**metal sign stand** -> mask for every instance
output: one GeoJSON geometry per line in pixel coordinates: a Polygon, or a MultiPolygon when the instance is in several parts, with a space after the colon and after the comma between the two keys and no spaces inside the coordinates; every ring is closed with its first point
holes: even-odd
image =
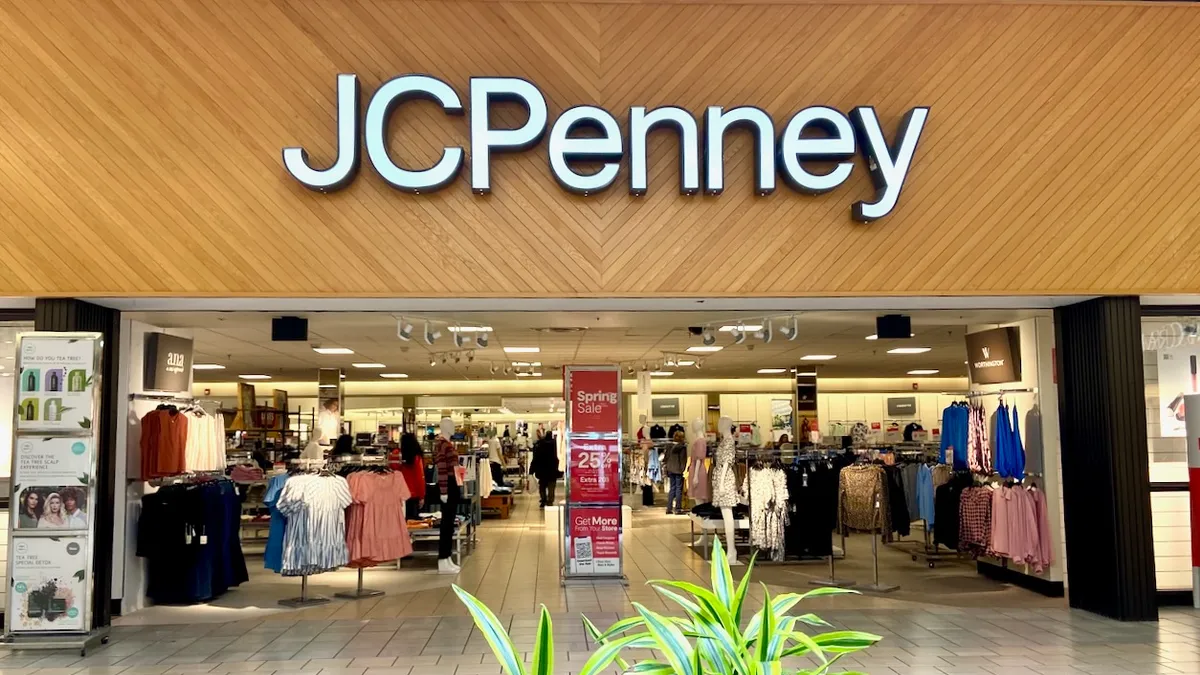
{"type": "MultiPolygon", "coordinates": [[[[565,429],[568,459],[565,475],[565,497],[559,520],[560,581],[563,586],[604,582],[628,585],[628,580],[623,570],[623,492],[620,488],[620,480],[623,473],[623,457],[620,451],[621,427],[620,401],[622,397],[620,368],[616,366],[563,366],[564,398],[566,402],[566,422],[565,429]],[[600,574],[592,572],[576,572],[571,569],[572,559],[572,547],[577,544],[571,540],[571,514],[574,509],[587,509],[599,507],[615,508],[617,516],[617,538],[618,560],[616,573],[600,574]],[[615,443],[617,447],[615,480],[618,487],[616,503],[575,502],[571,493],[573,463],[571,455],[571,444],[573,440],[605,441],[615,443]],[[617,411],[615,428],[601,432],[576,432],[572,412],[575,407],[570,384],[573,372],[614,372],[616,377],[617,411]]],[[[605,467],[599,467],[599,471],[605,471],[605,467]]]]}
{"type": "Polygon", "coordinates": [[[331,599],[321,596],[308,596],[308,575],[302,575],[301,594],[297,597],[278,600],[278,604],[289,607],[294,608],[308,607],[322,605],[329,603],[331,599]]]}
{"type": "Polygon", "coordinates": [[[881,521],[881,496],[878,489],[873,497],[875,512],[874,527],[871,533],[872,539],[873,573],[873,583],[857,586],[863,590],[881,593],[889,593],[899,589],[899,585],[888,585],[880,583],[879,572],[878,541],[883,535],[881,521]]]}
{"type": "Polygon", "coordinates": [[[17,336],[17,371],[14,383],[12,481],[7,570],[10,583],[2,642],[16,649],[79,649],[82,657],[93,644],[107,643],[110,626],[92,626],[96,492],[101,421],[96,418],[101,408],[103,335],[97,332],[29,332],[17,336]],[[38,507],[48,510],[51,496],[59,500],[58,525],[20,526],[22,504],[36,493],[38,507]],[[75,524],[65,508],[67,489],[86,493],[86,505],[79,504],[76,513],[88,512],[86,529],[75,524]],[[45,572],[34,574],[19,559],[24,555],[45,572]],[[69,590],[78,583],[73,599],[58,592],[61,586],[69,590]],[[57,628],[68,623],[79,627],[57,628]]]}

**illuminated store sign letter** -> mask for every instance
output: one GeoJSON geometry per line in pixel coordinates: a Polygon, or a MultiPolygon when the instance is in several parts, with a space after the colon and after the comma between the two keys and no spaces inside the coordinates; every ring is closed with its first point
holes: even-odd
{"type": "Polygon", "coordinates": [[[706,132],[705,148],[706,162],[706,192],[713,195],[722,194],[724,187],[724,135],[728,129],[746,129],[755,135],[755,191],[762,196],[775,191],[775,137],[773,121],[765,111],[754,107],[739,107],[726,111],[721,106],[711,106],[707,109],[705,122],[706,132]]]}
{"type": "Polygon", "coordinates": [[[285,168],[295,179],[309,189],[321,192],[330,192],[338,190],[350,184],[357,173],[360,162],[360,153],[358,139],[358,127],[360,94],[358,78],[353,74],[338,74],[337,80],[338,115],[337,126],[337,158],[333,165],[323,170],[311,169],[307,153],[302,147],[286,147],[282,152],[285,168]]]}
{"type": "Polygon", "coordinates": [[[852,205],[852,219],[862,222],[869,222],[887,216],[896,205],[914,155],[918,141],[929,112],[928,107],[914,107],[901,120],[895,143],[888,145],[873,107],[855,107],[851,115],[860,142],[867,157],[867,162],[876,191],[873,202],[860,201],[852,205]]]}
{"type": "Polygon", "coordinates": [[[493,77],[480,77],[470,79],[471,188],[477,193],[490,193],[490,156],[493,149],[500,151],[520,151],[535,146],[544,134],[547,122],[547,106],[543,95],[534,84],[519,78],[493,77]],[[489,118],[489,107],[492,102],[514,102],[523,106],[529,115],[526,123],[517,129],[491,129],[489,118]]]}
{"type": "Polygon", "coordinates": [[[646,195],[648,187],[647,136],[653,130],[660,127],[667,127],[675,130],[679,136],[680,194],[693,195],[700,190],[698,125],[690,112],[675,106],[657,108],[647,113],[645,107],[635,106],[630,109],[630,193],[636,196],[646,195]]]}
{"type": "Polygon", "coordinates": [[[564,189],[577,194],[586,195],[606,189],[615,182],[620,168],[619,162],[623,154],[623,145],[619,125],[611,114],[600,108],[592,106],[577,106],[564,111],[555,122],[550,133],[548,153],[551,171],[555,179],[564,189]],[[570,161],[603,162],[603,166],[596,172],[591,174],[579,174],[570,167],[570,161]],[[599,133],[599,137],[570,137],[571,131],[576,128],[589,128],[599,133]]]}
{"type": "Polygon", "coordinates": [[[814,106],[802,110],[794,115],[783,132],[779,142],[779,159],[783,180],[792,188],[803,193],[818,194],[830,191],[841,185],[851,175],[853,163],[838,161],[852,157],[855,152],[855,140],[853,128],[845,115],[834,109],[821,106],[814,106]],[[814,174],[805,169],[801,163],[807,160],[816,161],[838,162],[835,168],[827,174],[814,174]],[[811,126],[822,131],[826,137],[804,137],[805,129],[811,126]]]}
{"type": "Polygon", "coordinates": [[[392,187],[411,193],[431,192],[446,186],[456,178],[462,166],[465,151],[460,147],[445,147],[440,160],[431,168],[423,170],[410,170],[399,167],[391,158],[388,151],[388,126],[393,110],[404,102],[417,99],[428,100],[440,105],[448,115],[463,116],[463,106],[454,89],[437,78],[423,75],[407,75],[392,79],[381,86],[372,97],[366,114],[364,134],[368,156],[377,173],[392,187]]]}

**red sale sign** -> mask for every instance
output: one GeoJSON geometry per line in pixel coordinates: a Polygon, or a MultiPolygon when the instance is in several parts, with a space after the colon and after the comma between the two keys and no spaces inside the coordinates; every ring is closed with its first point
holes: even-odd
{"type": "Polygon", "coordinates": [[[620,542],[621,510],[620,506],[604,506],[602,507],[579,507],[570,509],[568,528],[568,553],[570,560],[570,573],[575,574],[620,574],[620,542]]]}
{"type": "Polygon", "coordinates": [[[568,458],[570,465],[570,475],[569,498],[572,503],[615,503],[620,501],[620,449],[618,440],[595,440],[574,438],[569,441],[568,458]]]}
{"type": "Polygon", "coordinates": [[[593,370],[571,368],[566,371],[566,397],[570,407],[570,430],[571,434],[588,433],[619,433],[620,381],[619,372],[611,369],[593,370]]]}

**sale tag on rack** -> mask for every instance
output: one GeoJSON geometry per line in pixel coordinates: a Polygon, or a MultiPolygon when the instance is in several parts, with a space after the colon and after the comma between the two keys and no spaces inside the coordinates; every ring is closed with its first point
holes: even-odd
{"type": "Polygon", "coordinates": [[[570,430],[571,434],[592,433],[620,433],[620,375],[618,371],[610,369],[599,370],[569,369],[566,372],[566,395],[570,408],[570,430]]]}
{"type": "Polygon", "coordinates": [[[570,483],[569,496],[572,503],[615,503],[620,501],[620,449],[618,440],[589,440],[576,438],[569,441],[570,483]]]}

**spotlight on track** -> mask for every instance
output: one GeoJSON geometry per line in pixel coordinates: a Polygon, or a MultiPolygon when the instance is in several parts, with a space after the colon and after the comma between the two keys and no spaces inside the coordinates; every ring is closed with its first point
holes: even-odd
{"type": "Polygon", "coordinates": [[[441,336],[440,330],[426,322],[424,328],[424,340],[427,345],[433,345],[441,336]]]}
{"type": "Polygon", "coordinates": [[[796,316],[792,315],[787,323],[780,328],[780,334],[789,341],[793,341],[797,339],[798,335],[798,321],[796,316]]]}
{"type": "Polygon", "coordinates": [[[771,320],[767,320],[763,328],[755,332],[755,337],[760,340],[765,344],[769,344],[773,338],[773,325],[771,320]]]}
{"type": "Polygon", "coordinates": [[[412,324],[401,318],[397,323],[397,337],[401,340],[406,342],[411,340],[414,328],[412,324]]]}
{"type": "Polygon", "coordinates": [[[702,344],[706,346],[711,346],[715,344],[716,338],[714,333],[711,328],[706,326],[703,330],[702,335],[702,344]]]}
{"type": "Polygon", "coordinates": [[[731,331],[734,345],[739,345],[744,343],[746,339],[746,333],[743,325],[739,323],[737,327],[731,331]]]}

